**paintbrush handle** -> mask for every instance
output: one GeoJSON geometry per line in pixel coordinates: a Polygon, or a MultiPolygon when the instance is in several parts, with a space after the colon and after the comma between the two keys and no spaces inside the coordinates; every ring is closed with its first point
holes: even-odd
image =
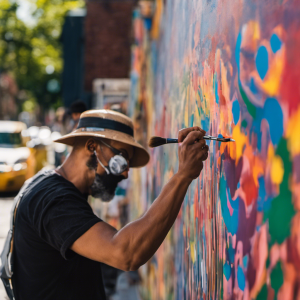
{"type": "MultiPolygon", "coordinates": [[[[170,138],[166,138],[166,144],[173,143],[178,143],[178,139],[170,138]]],[[[217,137],[207,136],[203,136],[203,139],[210,140],[215,140],[219,139],[217,137]]]]}
{"type": "MultiPolygon", "coordinates": [[[[208,136],[203,136],[203,139],[208,140],[214,140],[222,142],[224,142],[224,138],[220,138],[207,135],[208,136]]],[[[173,143],[178,143],[178,139],[170,138],[166,138],[166,144],[173,143]]]]}
{"type": "Polygon", "coordinates": [[[218,140],[218,137],[208,136],[203,136],[203,139],[210,140],[218,140]]]}
{"type": "Polygon", "coordinates": [[[178,139],[168,138],[166,138],[166,142],[167,144],[172,143],[178,143],[178,139]]]}

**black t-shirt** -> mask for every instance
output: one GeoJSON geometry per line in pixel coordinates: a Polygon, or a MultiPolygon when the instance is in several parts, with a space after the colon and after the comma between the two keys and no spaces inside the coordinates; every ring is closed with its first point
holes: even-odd
{"type": "Polygon", "coordinates": [[[81,256],[69,249],[72,244],[91,227],[101,220],[93,212],[84,195],[71,183],[53,171],[48,171],[39,173],[36,178],[43,176],[43,180],[25,192],[17,210],[14,238],[14,274],[12,279],[16,300],[99,300],[106,299],[102,279],[100,263],[81,256]]]}

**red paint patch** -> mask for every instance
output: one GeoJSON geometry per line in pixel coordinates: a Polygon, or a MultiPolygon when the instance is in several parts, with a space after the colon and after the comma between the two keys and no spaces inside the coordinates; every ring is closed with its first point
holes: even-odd
{"type": "Polygon", "coordinates": [[[297,108],[299,104],[300,94],[300,60],[295,58],[299,56],[300,42],[300,33],[299,29],[295,26],[291,26],[289,29],[289,38],[286,43],[286,59],[281,82],[282,82],[280,91],[282,98],[282,102],[289,104],[289,115],[291,115],[297,108]]]}
{"type": "Polygon", "coordinates": [[[254,202],[257,199],[258,195],[258,190],[253,178],[251,175],[249,175],[245,178],[244,178],[241,186],[243,191],[244,191],[246,199],[246,206],[248,206],[254,202]]]}

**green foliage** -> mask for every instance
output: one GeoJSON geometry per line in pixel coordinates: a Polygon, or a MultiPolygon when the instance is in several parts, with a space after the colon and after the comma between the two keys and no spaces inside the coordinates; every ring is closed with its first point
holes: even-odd
{"type": "Polygon", "coordinates": [[[59,40],[61,33],[65,15],[69,10],[84,6],[84,0],[20,0],[26,1],[32,4],[34,8],[30,18],[32,22],[24,22],[17,17],[17,12],[20,2],[9,0],[0,0],[0,70],[8,71],[12,74],[16,80],[20,90],[25,90],[28,98],[33,98],[31,101],[39,103],[42,107],[47,108],[61,102],[60,90],[49,91],[49,86],[48,82],[55,79],[61,87],[61,74],[63,65],[62,58],[62,46],[59,40]]]}

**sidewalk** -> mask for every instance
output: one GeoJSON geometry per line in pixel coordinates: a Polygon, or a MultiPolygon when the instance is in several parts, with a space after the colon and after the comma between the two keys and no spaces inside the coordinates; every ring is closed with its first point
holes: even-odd
{"type": "Polygon", "coordinates": [[[116,294],[112,295],[108,300],[141,300],[138,290],[138,284],[130,284],[131,277],[129,272],[124,272],[119,275],[119,276],[117,280],[116,289],[116,294]]]}

